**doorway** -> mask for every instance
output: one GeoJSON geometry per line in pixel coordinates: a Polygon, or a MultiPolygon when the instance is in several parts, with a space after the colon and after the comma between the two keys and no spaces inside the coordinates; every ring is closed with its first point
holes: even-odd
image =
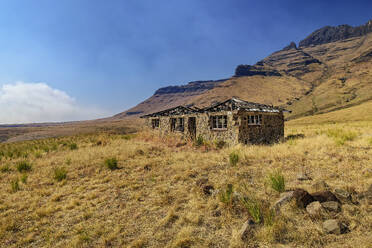
{"type": "Polygon", "coordinates": [[[196,117],[189,117],[188,120],[188,129],[190,136],[191,139],[194,140],[195,140],[196,136],[196,117]]]}

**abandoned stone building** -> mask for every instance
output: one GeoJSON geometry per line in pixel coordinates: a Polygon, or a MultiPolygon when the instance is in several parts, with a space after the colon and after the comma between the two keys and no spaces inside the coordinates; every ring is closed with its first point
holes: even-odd
{"type": "Polygon", "coordinates": [[[232,98],[225,101],[203,109],[181,106],[150,114],[143,116],[146,120],[146,126],[152,129],[159,130],[162,134],[179,133],[184,137],[190,139],[194,139],[200,136],[205,140],[216,141],[222,140],[228,143],[233,144],[241,143],[246,144],[268,144],[280,141],[284,136],[284,118],[283,113],[285,110],[280,108],[262,104],[244,101],[236,98],[232,98]]]}

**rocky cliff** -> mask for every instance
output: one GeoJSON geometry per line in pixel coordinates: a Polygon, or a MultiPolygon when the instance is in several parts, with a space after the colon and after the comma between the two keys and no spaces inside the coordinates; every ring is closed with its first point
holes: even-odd
{"type": "Polygon", "coordinates": [[[372,19],[364,25],[353,27],[349,25],[342,25],[335,27],[327,26],[322,28],[315,31],[299,43],[299,47],[304,47],[318,45],[338,41],[347,39],[355,37],[359,37],[367,34],[372,32],[372,19]]]}

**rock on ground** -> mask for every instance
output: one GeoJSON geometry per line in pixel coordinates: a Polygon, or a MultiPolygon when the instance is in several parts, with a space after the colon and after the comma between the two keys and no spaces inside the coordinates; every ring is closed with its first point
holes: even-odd
{"type": "Polygon", "coordinates": [[[297,178],[299,181],[312,180],[312,178],[306,173],[302,172],[297,174],[297,178]]]}
{"type": "Polygon", "coordinates": [[[330,188],[330,186],[324,181],[319,181],[315,183],[311,186],[316,190],[314,191],[322,191],[329,190],[330,188]]]}
{"type": "Polygon", "coordinates": [[[340,212],[341,208],[340,210],[340,204],[338,202],[334,201],[329,201],[321,203],[322,207],[327,210],[329,211],[336,212],[340,212]]]}
{"type": "Polygon", "coordinates": [[[315,201],[318,201],[322,203],[322,202],[333,201],[339,202],[338,198],[330,191],[319,191],[321,192],[316,192],[311,194],[315,201]]]}
{"type": "Polygon", "coordinates": [[[351,201],[351,197],[350,193],[345,190],[341,189],[335,189],[335,194],[337,197],[338,198],[341,200],[346,201],[351,201]]]}
{"type": "Polygon", "coordinates": [[[311,217],[320,217],[322,214],[322,210],[323,210],[322,206],[319,201],[314,201],[316,202],[311,202],[311,203],[307,205],[306,210],[311,217]]]}
{"type": "Polygon", "coordinates": [[[239,234],[240,238],[244,241],[248,240],[251,235],[252,237],[253,231],[254,227],[255,229],[255,224],[253,220],[249,219],[248,219],[242,226],[239,232],[239,234]]]}
{"type": "Polygon", "coordinates": [[[302,189],[297,189],[295,190],[294,191],[293,196],[296,200],[296,203],[298,207],[305,208],[307,207],[307,205],[314,201],[314,198],[306,191],[302,189]]]}
{"type": "Polygon", "coordinates": [[[280,210],[284,205],[292,200],[294,196],[294,191],[289,191],[280,194],[280,199],[275,202],[273,206],[273,208],[277,214],[281,211],[280,210]]]}
{"type": "Polygon", "coordinates": [[[334,219],[330,219],[323,222],[323,228],[326,233],[337,234],[341,234],[341,230],[340,225],[338,220],[334,219]]]}

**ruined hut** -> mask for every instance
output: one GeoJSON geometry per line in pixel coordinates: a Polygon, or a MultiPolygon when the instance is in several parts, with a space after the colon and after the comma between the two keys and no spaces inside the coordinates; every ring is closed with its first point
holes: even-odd
{"type": "Polygon", "coordinates": [[[284,109],[267,105],[244,101],[235,97],[225,101],[203,109],[181,106],[142,116],[142,118],[146,118],[146,126],[152,129],[158,130],[162,133],[180,133],[184,138],[194,139],[200,136],[206,140],[217,141],[222,140],[228,143],[233,144],[241,143],[246,144],[268,144],[280,141],[284,136],[284,118],[283,113],[284,109]]]}

